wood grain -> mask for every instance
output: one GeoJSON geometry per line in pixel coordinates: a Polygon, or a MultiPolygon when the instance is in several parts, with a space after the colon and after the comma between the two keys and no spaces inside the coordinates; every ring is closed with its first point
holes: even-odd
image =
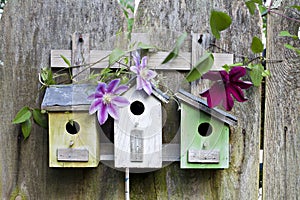
{"type": "MultiPolygon", "coordinates": [[[[300,78],[299,74],[300,70],[300,57],[294,52],[285,48],[283,44],[289,43],[299,47],[299,41],[293,41],[292,39],[278,36],[280,31],[287,30],[292,34],[297,35],[298,31],[299,23],[293,22],[278,15],[270,14],[268,17],[267,59],[271,61],[267,63],[267,69],[271,71],[271,76],[266,79],[266,93],[265,112],[264,139],[263,184],[263,199],[298,199],[300,195],[300,190],[298,189],[300,185],[300,159],[299,155],[300,149],[300,120],[299,116],[300,110],[300,78]]],[[[291,17],[300,17],[289,9],[284,9],[289,5],[295,5],[297,1],[287,0],[282,2],[281,7],[276,11],[291,17]]]]}
{"type": "MultiPolygon", "coordinates": [[[[48,136],[46,131],[34,125],[31,136],[28,140],[23,141],[19,127],[11,124],[12,119],[21,107],[28,104],[32,107],[39,107],[42,99],[42,94],[35,98],[39,88],[37,76],[41,68],[50,66],[49,58],[51,50],[71,49],[71,35],[76,31],[90,34],[90,50],[111,50],[115,47],[126,46],[125,42],[114,37],[119,30],[126,27],[125,19],[116,1],[107,0],[99,1],[91,0],[47,1],[29,0],[27,1],[8,1],[0,25],[0,59],[5,63],[0,68],[0,111],[1,115],[0,126],[0,146],[1,164],[0,195],[2,199],[9,199],[11,194],[18,190],[29,199],[124,199],[124,173],[101,164],[96,169],[57,169],[48,167],[48,136]]],[[[174,163],[158,171],[142,174],[131,174],[131,199],[256,199],[258,186],[258,159],[260,124],[260,90],[254,88],[245,92],[250,101],[241,105],[237,103],[233,114],[238,117],[239,125],[232,128],[230,136],[231,148],[231,161],[229,170],[183,170],[179,168],[179,163],[174,163]]],[[[135,25],[136,29],[141,28],[148,32],[148,28],[154,28],[158,30],[150,34],[150,42],[166,50],[170,50],[178,36],[184,32],[206,33],[209,29],[209,12],[212,8],[228,12],[233,18],[233,24],[229,30],[222,32],[222,40],[216,42],[217,45],[230,52],[237,54],[248,54],[248,44],[254,34],[260,34],[260,29],[256,26],[259,22],[258,18],[251,17],[243,1],[230,1],[220,0],[208,1],[192,0],[188,1],[182,0],[166,1],[155,0],[151,1],[141,1],[135,25]]],[[[163,128],[163,141],[178,141],[179,118],[176,102],[170,102],[165,108],[167,115],[167,121],[163,128]]],[[[162,82],[168,86],[168,90],[176,91],[181,87],[189,88],[189,84],[184,81],[184,74],[176,71],[169,72],[161,71],[160,75],[162,82]]],[[[191,52],[191,42],[185,42],[182,52],[191,52]]]]}

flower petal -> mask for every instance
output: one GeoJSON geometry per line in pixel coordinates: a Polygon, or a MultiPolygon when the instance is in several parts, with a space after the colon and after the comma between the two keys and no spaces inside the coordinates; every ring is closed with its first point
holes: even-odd
{"type": "Polygon", "coordinates": [[[139,90],[143,89],[142,80],[144,79],[140,78],[142,77],[138,75],[136,78],[137,82],[136,89],[139,90]]]}
{"type": "Polygon", "coordinates": [[[147,72],[146,79],[149,80],[155,77],[157,74],[156,72],[152,70],[148,70],[147,72]]]}
{"type": "Polygon", "coordinates": [[[128,86],[126,85],[121,85],[117,88],[116,89],[114,92],[114,94],[120,94],[124,92],[128,89],[128,86]]]}
{"type": "Polygon", "coordinates": [[[224,75],[228,73],[224,70],[220,70],[222,71],[209,71],[203,75],[202,74],[202,79],[206,79],[214,81],[221,80],[222,80],[224,75]]]}
{"type": "Polygon", "coordinates": [[[228,111],[230,111],[232,108],[234,104],[234,102],[231,96],[230,91],[231,90],[226,90],[226,98],[223,102],[223,107],[228,111]]]}
{"type": "Polygon", "coordinates": [[[244,94],[242,90],[242,89],[237,86],[230,84],[230,86],[228,88],[228,92],[232,94],[232,95],[237,101],[242,102],[247,101],[247,100],[244,96],[244,94]]]}
{"type": "Polygon", "coordinates": [[[98,98],[102,98],[103,96],[104,95],[100,92],[101,93],[97,92],[95,93],[94,93],[88,96],[87,99],[89,100],[93,100],[98,98]]]}
{"type": "Polygon", "coordinates": [[[138,52],[136,50],[135,55],[132,55],[136,66],[139,68],[140,66],[140,56],[138,52]]]}
{"type": "Polygon", "coordinates": [[[241,88],[242,89],[247,89],[253,85],[250,81],[246,81],[238,80],[232,83],[235,83],[233,84],[241,88]]]}
{"type": "Polygon", "coordinates": [[[201,93],[200,92],[200,96],[208,98],[207,99],[207,103],[208,107],[212,108],[211,98],[209,93],[209,89],[206,90],[201,93]]]}
{"type": "Polygon", "coordinates": [[[130,69],[131,71],[137,74],[141,73],[140,72],[139,68],[136,66],[131,66],[130,69]]]}
{"type": "Polygon", "coordinates": [[[119,107],[124,107],[130,104],[130,103],[125,97],[117,96],[113,98],[112,97],[111,104],[113,104],[119,107]]]}
{"type": "Polygon", "coordinates": [[[102,107],[103,105],[102,106],[103,102],[102,99],[95,99],[91,104],[90,108],[89,109],[89,114],[93,114],[94,113],[102,107]]]}
{"type": "Polygon", "coordinates": [[[116,120],[120,119],[119,118],[119,114],[117,106],[116,106],[112,104],[108,104],[107,106],[107,110],[109,115],[116,120]]]}
{"type": "Polygon", "coordinates": [[[108,117],[108,115],[107,106],[105,104],[101,104],[101,106],[97,113],[98,120],[100,124],[100,125],[104,124],[108,117]]]}
{"type": "Polygon", "coordinates": [[[144,91],[149,95],[151,95],[152,91],[152,87],[150,81],[145,81],[147,80],[142,79],[142,86],[144,91]]]}
{"type": "Polygon", "coordinates": [[[98,93],[105,94],[107,85],[106,84],[106,83],[101,82],[99,83],[98,84],[98,85],[96,89],[96,93],[98,93]]]}
{"type": "Polygon", "coordinates": [[[207,102],[209,107],[211,108],[216,106],[220,104],[222,100],[226,100],[225,86],[222,84],[218,83],[214,83],[210,89],[200,94],[201,96],[206,97],[207,97],[207,102]]]}
{"type": "Polygon", "coordinates": [[[239,66],[235,67],[234,67],[230,70],[229,75],[231,81],[237,81],[238,79],[246,74],[246,68],[239,66]]]}
{"type": "Polygon", "coordinates": [[[147,56],[144,56],[142,59],[140,68],[142,69],[146,67],[147,63],[147,56]]]}
{"type": "Polygon", "coordinates": [[[115,79],[113,80],[108,84],[107,89],[107,93],[114,93],[115,90],[120,82],[120,79],[115,79]]]}

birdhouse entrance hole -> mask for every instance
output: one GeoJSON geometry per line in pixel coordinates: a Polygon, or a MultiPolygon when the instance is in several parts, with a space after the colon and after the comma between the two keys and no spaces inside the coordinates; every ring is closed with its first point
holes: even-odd
{"type": "Polygon", "coordinates": [[[211,135],[212,131],[212,125],[211,127],[210,123],[204,122],[206,123],[201,123],[198,127],[198,132],[201,136],[206,137],[210,135],[211,135]]]}
{"type": "Polygon", "coordinates": [[[80,125],[75,121],[69,121],[66,125],[66,131],[69,133],[73,135],[78,133],[80,130],[80,125]]]}
{"type": "Polygon", "coordinates": [[[144,112],[145,108],[143,103],[139,101],[133,101],[135,102],[131,103],[130,108],[131,112],[135,115],[140,115],[144,112]]]}

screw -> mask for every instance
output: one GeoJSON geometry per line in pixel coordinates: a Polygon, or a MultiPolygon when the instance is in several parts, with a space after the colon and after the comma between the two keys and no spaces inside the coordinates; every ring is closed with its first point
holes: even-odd
{"type": "Polygon", "coordinates": [[[209,146],[209,144],[206,140],[203,144],[203,148],[205,148],[209,146]]]}

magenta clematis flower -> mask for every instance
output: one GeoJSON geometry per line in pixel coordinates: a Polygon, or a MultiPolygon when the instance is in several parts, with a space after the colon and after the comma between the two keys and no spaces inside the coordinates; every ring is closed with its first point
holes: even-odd
{"type": "Polygon", "coordinates": [[[146,67],[147,61],[147,57],[145,56],[143,57],[141,61],[140,62],[140,57],[138,53],[135,54],[137,55],[133,55],[134,60],[135,62],[135,66],[131,66],[130,69],[133,72],[137,74],[137,84],[136,89],[139,90],[143,89],[148,95],[151,95],[152,91],[152,86],[150,81],[158,74],[152,70],[151,70],[146,67]]]}
{"type": "Polygon", "coordinates": [[[246,74],[246,68],[239,66],[232,68],[229,73],[225,70],[217,71],[210,71],[203,75],[201,79],[207,79],[215,81],[211,88],[199,94],[207,99],[207,103],[210,108],[214,107],[222,103],[223,107],[228,111],[230,111],[234,105],[233,96],[238,102],[243,102],[247,100],[244,96],[242,89],[246,89],[253,85],[249,82],[240,80],[238,79],[246,74]]]}
{"type": "Polygon", "coordinates": [[[90,107],[89,112],[89,114],[94,114],[97,110],[97,117],[100,124],[100,125],[104,124],[108,117],[108,114],[117,121],[119,117],[118,107],[124,107],[130,104],[130,103],[125,97],[117,96],[120,94],[124,92],[128,89],[128,86],[124,85],[122,85],[118,86],[120,82],[120,79],[114,79],[107,85],[106,83],[100,82],[97,87],[95,93],[91,94],[88,98],[88,99],[93,100],[90,107]]]}

